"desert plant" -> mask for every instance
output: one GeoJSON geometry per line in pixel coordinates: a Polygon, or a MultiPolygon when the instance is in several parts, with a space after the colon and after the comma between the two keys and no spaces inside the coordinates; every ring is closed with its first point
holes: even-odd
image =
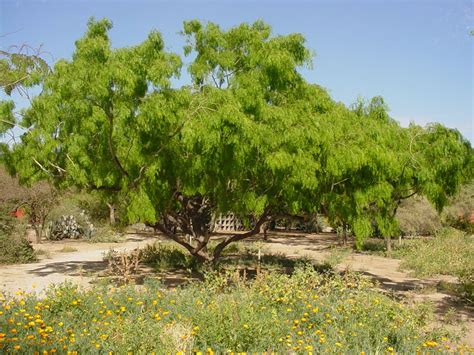
{"type": "Polygon", "coordinates": [[[474,235],[474,181],[463,186],[458,194],[450,200],[449,204],[442,212],[441,216],[443,224],[463,230],[474,235]]]}
{"type": "Polygon", "coordinates": [[[108,263],[108,273],[118,278],[119,282],[123,284],[129,284],[132,280],[133,275],[137,273],[140,264],[141,258],[141,252],[138,248],[129,252],[123,251],[119,252],[112,249],[103,257],[108,263]]]}
{"type": "Polygon", "coordinates": [[[26,263],[35,262],[37,259],[36,253],[31,245],[22,234],[18,235],[18,234],[0,234],[0,264],[9,264],[26,263]]]}
{"type": "Polygon", "coordinates": [[[88,221],[87,216],[83,215],[81,217],[82,220],[77,220],[75,216],[71,215],[63,215],[58,219],[50,223],[48,237],[50,240],[73,239],[77,239],[85,237],[89,239],[94,232],[94,228],[92,224],[88,221]]]}
{"type": "Polygon", "coordinates": [[[414,196],[401,202],[400,206],[397,211],[396,218],[398,222],[401,234],[404,235],[433,235],[441,226],[441,220],[436,210],[426,198],[417,196],[414,196]]]}

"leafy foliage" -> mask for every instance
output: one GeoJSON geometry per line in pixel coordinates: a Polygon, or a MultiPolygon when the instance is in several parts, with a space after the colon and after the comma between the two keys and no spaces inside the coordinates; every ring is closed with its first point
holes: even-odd
{"type": "MultiPolygon", "coordinates": [[[[33,248],[27,239],[21,234],[14,233],[10,234],[7,234],[0,232],[0,264],[7,264],[28,263],[33,262],[37,260],[36,254],[33,248]]],[[[14,232],[18,232],[25,229],[20,226],[14,232]]]]}
{"type": "Polygon", "coordinates": [[[458,132],[439,125],[403,128],[389,116],[383,99],[377,96],[367,103],[361,101],[350,108],[333,101],[323,87],[305,82],[298,69],[311,65],[311,55],[301,34],[272,35],[270,27],[261,21],[224,30],[214,23],[186,22],[182,33],[186,40],[185,54],[192,58],[188,68],[192,81],[189,85],[176,88],[170,84],[182,71],[181,57],[166,51],[160,34],[153,30],[146,40],[136,46],[113,49],[108,34],[112,24],[107,20],[90,19],[86,34],[77,41],[72,60],[59,60],[45,80],[42,93],[34,99],[21,124],[28,129],[21,142],[6,151],[5,160],[24,182],[49,177],[61,188],[72,186],[98,191],[106,198],[126,207],[125,215],[129,222],[146,222],[180,244],[200,260],[217,260],[228,245],[258,233],[264,223],[290,215],[308,215],[324,211],[333,223],[346,224],[354,231],[359,244],[377,228],[387,238],[399,232],[394,214],[402,200],[414,194],[424,195],[440,209],[463,181],[472,175],[472,147],[458,132]],[[249,228],[248,232],[227,237],[209,254],[206,247],[210,239],[213,214],[231,212],[240,216],[249,228]],[[185,235],[193,236],[192,243],[185,235]]]}

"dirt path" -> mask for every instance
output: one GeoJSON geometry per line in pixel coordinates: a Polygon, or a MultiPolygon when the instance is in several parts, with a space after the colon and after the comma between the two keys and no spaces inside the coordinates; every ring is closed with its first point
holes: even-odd
{"type": "MultiPolygon", "coordinates": [[[[0,292],[6,291],[12,293],[21,289],[28,292],[40,292],[46,289],[51,283],[60,283],[67,280],[88,287],[107,266],[103,259],[103,254],[112,248],[116,250],[130,250],[152,243],[162,238],[145,235],[129,235],[125,243],[105,243],[91,244],[74,241],[70,241],[58,243],[46,243],[37,245],[35,249],[46,250],[48,255],[36,263],[30,264],[2,266],[0,276],[0,292]],[[64,247],[75,248],[73,252],[61,252],[64,247]]],[[[399,270],[399,260],[370,255],[353,253],[342,254],[338,268],[342,270],[348,269],[364,273],[378,281],[382,289],[409,300],[428,300],[433,302],[439,322],[443,322],[446,315],[453,309],[457,318],[466,322],[469,329],[467,336],[463,341],[474,348],[474,312],[450,295],[436,290],[436,285],[442,278],[421,279],[412,277],[407,273],[399,270]]],[[[265,244],[264,249],[269,253],[280,253],[292,257],[307,257],[316,261],[323,262],[334,255],[332,251],[336,250],[338,242],[334,235],[308,235],[297,233],[284,234],[270,234],[269,240],[265,244]]],[[[454,282],[453,278],[444,278],[443,281],[454,282]]],[[[179,275],[170,275],[179,281],[179,275]]]]}
{"type": "Polygon", "coordinates": [[[107,269],[107,263],[103,261],[103,255],[111,249],[119,251],[128,250],[132,250],[138,247],[144,247],[147,243],[151,243],[159,238],[154,237],[134,235],[128,237],[126,241],[122,243],[88,243],[77,241],[53,242],[46,242],[42,244],[35,245],[35,249],[43,251],[45,254],[40,255],[40,261],[36,263],[16,265],[6,265],[1,266],[0,281],[0,291],[14,293],[20,289],[27,292],[34,292],[41,293],[51,284],[59,283],[69,281],[76,283],[83,286],[89,286],[92,281],[97,278],[97,274],[107,269]],[[63,252],[64,247],[76,251],[63,252]]]}

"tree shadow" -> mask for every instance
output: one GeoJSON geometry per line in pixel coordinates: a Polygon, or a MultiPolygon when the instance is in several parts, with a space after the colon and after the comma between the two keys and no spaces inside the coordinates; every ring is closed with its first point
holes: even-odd
{"type": "Polygon", "coordinates": [[[59,262],[49,263],[29,271],[28,272],[36,276],[41,277],[45,277],[51,274],[57,273],[66,275],[71,276],[86,276],[83,274],[90,273],[96,273],[105,270],[107,267],[107,263],[104,261],[67,261],[63,262],[59,262]]]}
{"type": "MultiPolygon", "coordinates": [[[[474,321],[474,305],[468,303],[456,294],[451,292],[447,292],[445,288],[440,287],[442,281],[431,279],[410,279],[401,281],[397,281],[365,271],[359,271],[377,282],[382,291],[388,291],[391,297],[400,301],[404,300],[413,299],[413,295],[408,292],[414,292],[418,294],[417,298],[428,301],[433,301],[435,306],[434,313],[439,318],[444,318],[453,308],[456,312],[456,317],[474,321]],[[423,293],[423,289],[432,290],[432,292],[423,293]],[[436,299],[432,298],[435,293],[439,295],[436,299]]],[[[450,285],[454,287],[455,283],[450,285]]]]}
{"type": "Polygon", "coordinates": [[[368,276],[372,279],[378,282],[381,288],[387,290],[397,292],[416,291],[425,288],[432,287],[436,287],[438,281],[436,280],[410,279],[406,279],[402,281],[396,281],[392,279],[384,277],[365,271],[358,271],[362,274],[368,276]]]}

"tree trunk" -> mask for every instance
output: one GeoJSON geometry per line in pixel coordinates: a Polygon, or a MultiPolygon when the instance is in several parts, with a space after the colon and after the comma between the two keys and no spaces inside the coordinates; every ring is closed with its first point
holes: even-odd
{"type": "Polygon", "coordinates": [[[35,241],[36,244],[41,244],[42,230],[42,225],[38,224],[34,224],[33,227],[35,231],[36,240],[35,241]]]}
{"type": "Polygon", "coordinates": [[[269,222],[265,222],[267,223],[264,223],[261,227],[260,233],[263,232],[264,238],[263,238],[266,242],[268,239],[268,237],[267,232],[269,228],[269,222]]]}
{"type": "Polygon", "coordinates": [[[234,242],[246,239],[257,234],[261,232],[261,227],[267,222],[271,221],[271,217],[269,214],[268,208],[260,217],[256,223],[252,230],[241,234],[237,234],[230,237],[219,243],[214,250],[212,261],[215,265],[217,263],[220,257],[222,252],[226,246],[234,242]]]}
{"type": "Polygon", "coordinates": [[[390,237],[385,237],[385,243],[387,255],[391,255],[392,251],[391,237],[389,236],[390,237]]]}
{"type": "Polygon", "coordinates": [[[347,244],[347,233],[348,235],[347,229],[348,231],[347,225],[348,224],[344,223],[343,228],[343,246],[346,246],[347,244]]]}
{"type": "Polygon", "coordinates": [[[109,222],[111,226],[114,226],[116,222],[115,215],[115,206],[113,204],[107,203],[107,205],[109,209],[109,222]]]}

